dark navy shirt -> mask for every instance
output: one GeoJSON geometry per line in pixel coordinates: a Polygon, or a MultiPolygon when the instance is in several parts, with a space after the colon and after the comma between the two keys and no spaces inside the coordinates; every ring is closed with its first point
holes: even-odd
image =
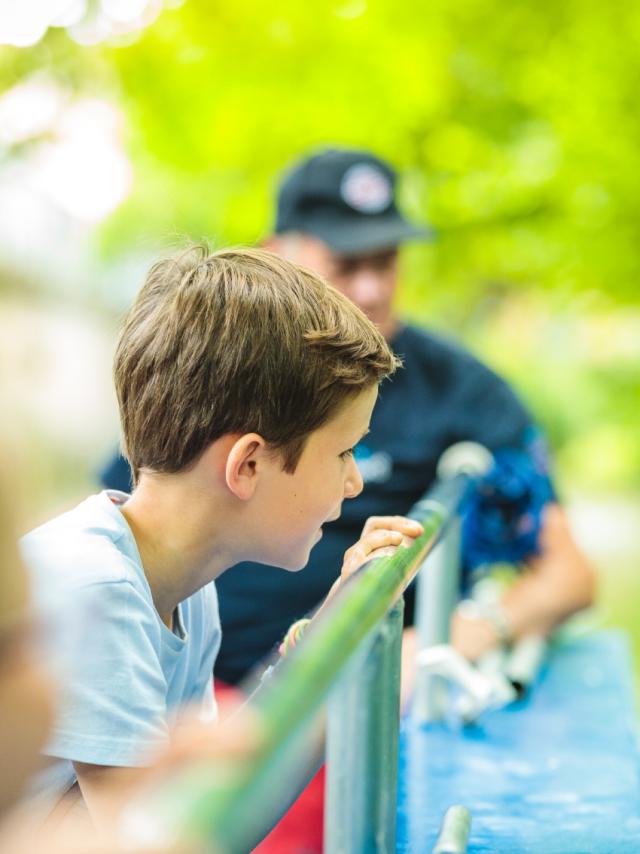
{"type": "MultiPolygon", "coordinates": [[[[343,502],[341,519],[324,526],[324,536],[313,549],[307,568],[296,573],[262,565],[243,563],[228,570],[216,581],[222,628],[222,643],[215,667],[216,677],[235,684],[280,642],[291,623],[317,606],[339,574],[344,552],[358,539],[365,520],[371,515],[405,514],[435,479],[438,459],[447,447],[462,440],[476,441],[492,449],[519,446],[533,419],[507,384],[464,349],[449,341],[412,326],[403,326],[392,342],[393,350],[403,359],[404,367],[382,384],[367,437],[355,450],[366,486],[359,497],[343,502]]],[[[115,460],[103,474],[104,485],[125,490],[129,488],[129,472],[125,462],[115,460]]],[[[411,589],[406,593],[406,621],[412,621],[413,597],[411,589]]]]}

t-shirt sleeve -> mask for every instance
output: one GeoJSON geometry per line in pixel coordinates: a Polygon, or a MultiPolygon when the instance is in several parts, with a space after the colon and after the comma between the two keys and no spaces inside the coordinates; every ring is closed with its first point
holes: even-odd
{"type": "Polygon", "coordinates": [[[50,741],[45,751],[47,755],[79,762],[115,766],[145,766],[149,752],[167,742],[168,736],[166,703],[167,685],[158,656],[157,623],[152,606],[130,582],[114,581],[90,586],[90,592],[99,594],[94,599],[94,618],[85,638],[81,666],[76,669],[69,683],[65,685],[50,741]]]}
{"type": "Polygon", "coordinates": [[[471,355],[461,369],[458,384],[458,409],[460,416],[458,423],[459,436],[455,436],[455,441],[470,439],[484,445],[493,452],[519,450],[529,461],[530,466],[551,498],[555,498],[555,491],[552,481],[549,449],[544,435],[525,406],[508,383],[471,355]]]}

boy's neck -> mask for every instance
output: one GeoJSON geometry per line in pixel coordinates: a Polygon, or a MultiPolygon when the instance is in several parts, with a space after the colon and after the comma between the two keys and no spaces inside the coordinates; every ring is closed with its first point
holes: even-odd
{"type": "Polygon", "coordinates": [[[216,512],[214,497],[194,489],[188,474],[166,475],[144,474],[130,499],[120,508],[133,534],[140,554],[145,575],[150,586],[155,607],[164,623],[171,629],[173,622],[173,615],[178,604],[219,575],[236,561],[230,552],[222,532],[218,528],[218,520],[225,515],[216,512]]]}

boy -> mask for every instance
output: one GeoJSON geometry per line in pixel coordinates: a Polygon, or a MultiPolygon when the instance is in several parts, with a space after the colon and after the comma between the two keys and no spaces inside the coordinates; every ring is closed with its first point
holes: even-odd
{"type": "MultiPolygon", "coordinates": [[[[59,760],[50,793],[58,797],[76,781],[93,819],[107,820],[112,793],[135,781],[149,751],[168,741],[171,721],[184,703],[202,703],[204,716],[214,715],[211,675],[220,636],[214,578],[239,561],[254,560],[296,571],[304,566],[325,522],[339,517],[343,500],[358,495],[363,484],[351,451],[367,431],[379,384],[398,364],[380,333],[358,308],[314,274],[260,250],[228,250],[209,255],[195,249],[153,267],[125,323],[115,356],[115,376],[125,449],[137,485],[132,495],[104,491],[26,536],[23,550],[41,585],[63,580],[74,602],[92,603],[98,618],[90,634],[82,678],[71,686],[46,753],[59,760]]],[[[344,565],[343,576],[367,559],[421,533],[420,526],[401,518],[374,519],[344,565]]]]}

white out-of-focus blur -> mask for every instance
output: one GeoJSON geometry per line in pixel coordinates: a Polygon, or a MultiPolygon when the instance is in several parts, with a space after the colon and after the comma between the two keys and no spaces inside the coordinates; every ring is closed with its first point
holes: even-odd
{"type": "Polygon", "coordinates": [[[105,267],[96,256],[94,229],[128,198],[133,184],[133,169],[125,149],[126,128],[121,110],[103,97],[77,97],[44,71],[39,71],[0,94],[0,152],[4,158],[0,175],[0,254],[5,266],[23,276],[46,282],[47,292],[62,294],[87,302],[101,302],[119,309],[127,305],[140,282],[140,271],[147,265],[147,253],[126,263],[127,271],[105,267]]]}
{"type": "Polygon", "coordinates": [[[83,222],[99,222],[115,209],[128,195],[132,179],[131,166],[121,146],[120,117],[116,109],[105,101],[97,99],[83,99],[69,105],[61,114],[57,123],[57,139],[43,144],[33,164],[32,181],[34,188],[40,191],[62,210],[83,222]]]}
{"type": "Polygon", "coordinates": [[[117,412],[111,377],[111,360],[119,319],[142,282],[155,247],[147,247],[106,264],[100,254],[95,229],[127,199],[133,183],[133,170],[125,148],[126,128],[121,110],[104,97],[85,96],[68,88],[51,74],[39,69],[0,94],[0,302],[0,404],[6,431],[19,434],[30,458],[25,468],[34,482],[30,486],[35,524],[41,512],[48,516],[96,488],[99,466],[114,451],[118,435],[117,412]]]}
{"type": "Polygon", "coordinates": [[[32,46],[42,39],[50,27],[65,27],[73,39],[83,45],[89,45],[139,32],[154,21],[165,6],[175,7],[181,3],[175,1],[163,4],[162,0],[102,0],[96,3],[85,0],[0,0],[0,43],[23,48],[32,46]]]}
{"type": "Polygon", "coordinates": [[[24,473],[31,481],[27,490],[32,499],[30,516],[25,521],[28,527],[39,522],[42,514],[49,515],[95,490],[97,470],[101,462],[113,451],[118,435],[117,410],[111,377],[111,361],[114,342],[114,325],[98,313],[64,304],[54,305],[49,301],[30,300],[25,296],[10,296],[0,300],[0,407],[3,421],[3,436],[25,449],[24,473]]]}

